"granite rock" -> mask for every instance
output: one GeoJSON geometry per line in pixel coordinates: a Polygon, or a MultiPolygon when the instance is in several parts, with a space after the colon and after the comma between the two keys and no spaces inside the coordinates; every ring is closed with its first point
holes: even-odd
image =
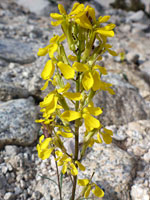
{"type": "Polygon", "coordinates": [[[31,63],[35,61],[36,60],[35,55],[33,52],[33,44],[29,43],[25,43],[18,40],[10,39],[4,39],[0,41],[0,58],[8,62],[14,62],[22,64],[31,63]]]}
{"type": "Polygon", "coordinates": [[[2,146],[9,144],[14,145],[22,145],[24,146],[32,144],[37,138],[38,130],[39,132],[39,127],[34,121],[37,117],[37,110],[36,106],[35,106],[32,98],[28,98],[30,99],[24,99],[12,100],[5,103],[1,103],[0,108],[0,147],[4,147],[2,146]]]}
{"type": "Polygon", "coordinates": [[[102,91],[96,96],[95,97],[94,101],[96,106],[102,107],[103,111],[104,112],[100,115],[100,119],[102,123],[103,124],[108,125],[113,124],[117,125],[121,124],[125,124],[129,122],[144,119],[146,119],[150,117],[150,110],[144,99],[140,96],[136,88],[124,81],[122,81],[120,76],[118,75],[109,74],[108,76],[105,76],[105,80],[108,82],[113,84],[113,88],[115,92],[115,95],[110,95],[108,92],[102,91]]]}
{"type": "Polygon", "coordinates": [[[29,97],[30,94],[27,89],[23,88],[20,87],[12,83],[6,82],[0,82],[0,100],[3,101],[7,101],[12,99],[25,98],[29,97]]]}

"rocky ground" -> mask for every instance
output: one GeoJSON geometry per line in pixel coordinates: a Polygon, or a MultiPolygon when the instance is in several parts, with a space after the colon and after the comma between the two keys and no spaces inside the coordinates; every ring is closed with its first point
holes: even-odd
{"type": "MultiPolygon", "coordinates": [[[[22,6],[15,0],[0,1],[0,200],[59,200],[58,196],[56,184],[50,180],[56,181],[55,167],[52,160],[41,161],[37,156],[36,146],[38,137],[40,134],[40,126],[34,123],[34,120],[38,118],[39,112],[38,104],[43,96],[40,89],[43,84],[40,74],[43,68],[46,58],[37,58],[36,53],[39,47],[45,46],[54,33],[60,34],[61,30],[52,28],[50,24],[50,19],[46,13],[57,10],[56,2],[51,3],[47,6],[36,13],[30,11],[28,7],[22,6]],[[46,176],[51,179],[46,179],[46,176]]],[[[112,144],[108,145],[94,145],[94,148],[88,152],[83,162],[87,168],[86,172],[80,175],[81,177],[90,176],[95,170],[94,181],[98,183],[105,191],[105,195],[104,200],[150,200],[150,47],[150,19],[143,11],[129,12],[102,7],[97,0],[88,3],[95,7],[97,15],[112,15],[110,22],[114,22],[117,26],[115,30],[116,36],[110,40],[117,52],[123,54],[124,56],[111,57],[106,53],[103,60],[100,64],[105,65],[109,73],[105,79],[112,83],[116,92],[115,97],[103,92],[94,99],[96,105],[103,107],[105,111],[101,118],[102,122],[114,131],[114,136],[112,144]]],[[[70,184],[67,176],[64,180],[64,200],[69,200],[70,184]]],[[[70,1],[61,2],[69,9],[71,5],[70,1]]]]}

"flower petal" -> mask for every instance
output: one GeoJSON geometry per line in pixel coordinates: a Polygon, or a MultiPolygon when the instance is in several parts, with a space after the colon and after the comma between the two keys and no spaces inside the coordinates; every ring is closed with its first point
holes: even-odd
{"type": "Polygon", "coordinates": [[[95,184],[95,189],[92,190],[93,194],[98,197],[101,198],[104,196],[104,191],[96,185],[95,184]]]}
{"type": "Polygon", "coordinates": [[[67,14],[62,4],[58,4],[58,8],[60,13],[66,15],[67,14]]]}
{"type": "Polygon", "coordinates": [[[102,17],[101,15],[98,19],[99,23],[103,23],[107,22],[110,18],[110,16],[104,16],[102,17]]]}
{"type": "Polygon", "coordinates": [[[65,174],[67,170],[67,163],[65,163],[63,164],[62,173],[65,174]]]}
{"type": "Polygon", "coordinates": [[[86,91],[87,90],[88,92],[89,88],[90,90],[93,85],[94,83],[93,77],[91,73],[92,72],[87,71],[89,72],[85,72],[82,79],[82,84],[86,91]]]}
{"type": "Polygon", "coordinates": [[[54,148],[49,148],[51,149],[47,149],[43,151],[39,152],[38,153],[39,159],[40,157],[43,161],[44,160],[50,157],[51,154],[54,148]]]}
{"type": "Polygon", "coordinates": [[[75,162],[78,166],[81,171],[85,171],[85,167],[78,161],[75,161],[75,162]]]}
{"type": "Polygon", "coordinates": [[[91,115],[97,116],[101,114],[102,114],[103,111],[102,111],[100,107],[87,107],[83,109],[83,112],[86,113],[93,114],[91,115]]]}
{"type": "Polygon", "coordinates": [[[79,18],[75,19],[75,22],[81,26],[82,27],[88,29],[92,29],[92,26],[89,20],[86,15],[85,13],[84,15],[83,15],[79,18]]]}
{"type": "Polygon", "coordinates": [[[62,88],[57,89],[58,94],[59,93],[63,93],[67,91],[68,91],[71,86],[70,83],[68,83],[62,88]]]}
{"type": "Polygon", "coordinates": [[[74,177],[75,176],[78,174],[78,170],[77,169],[73,163],[70,163],[71,173],[74,177]]]}
{"type": "Polygon", "coordinates": [[[50,58],[53,58],[54,56],[55,51],[56,52],[58,48],[58,44],[54,43],[55,44],[51,44],[49,47],[48,51],[50,58]]]}
{"type": "Polygon", "coordinates": [[[98,28],[96,31],[96,33],[98,33],[105,36],[110,37],[114,37],[114,31],[108,31],[103,28],[98,28]]]}
{"type": "Polygon", "coordinates": [[[106,134],[102,134],[103,139],[106,144],[110,144],[112,141],[112,137],[110,135],[106,134]]]}
{"type": "Polygon", "coordinates": [[[39,143],[43,143],[42,142],[44,139],[44,135],[41,135],[39,139],[39,143]]]}
{"type": "Polygon", "coordinates": [[[44,68],[41,74],[42,79],[45,80],[50,79],[52,76],[54,72],[55,68],[54,64],[53,64],[52,60],[48,60],[46,63],[44,68]]]}
{"type": "Polygon", "coordinates": [[[61,118],[64,120],[69,121],[71,121],[81,118],[81,113],[75,111],[69,110],[65,111],[65,112],[61,114],[61,118]]]}
{"type": "Polygon", "coordinates": [[[80,72],[84,72],[88,70],[89,70],[89,69],[88,65],[77,62],[75,62],[72,66],[76,71],[80,72]]]}
{"type": "Polygon", "coordinates": [[[51,21],[51,25],[53,26],[57,26],[61,24],[63,21],[64,20],[59,20],[57,21],[53,22],[55,21],[51,21]]]}
{"type": "Polygon", "coordinates": [[[99,133],[97,133],[97,139],[98,143],[103,143],[99,133]]]}
{"type": "Polygon", "coordinates": [[[93,71],[92,76],[93,74],[94,83],[92,89],[95,91],[100,89],[100,76],[98,72],[97,71],[93,71]]]}
{"type": "Polygon", "coordinates": [[[104,28],[104,29],[109,31],[115,28],[116,26],[116,25],[111,23],[111,24],[106,25],[104,28]]]}
{"type": "Polygon", "coordinates": [[[72,55],[69,55],[68,58],[69,59],[72,61],[77,61],[77,57],[72,55]]]}
{"type": "Polygon", "coordinates": [[[86,199],[89,195],[91,190],[91,185],[89,185],[86,190],[84,194],[84,196],[86,199]]]}
{"type": "Polygon", "coordinates": [[[49,104],[46,108],[46,112],[47,116],[50,116],[54,111],[55,113],[56,108],[57,110],[57,105],[58,97],[55,96],[52,101],[51,104],[49,104]]]}
{"type": "Polygon", "coordinates": [[[89,114],[83,114],[83,117],[85,121],[85,126],[88,132],[94,129],[95,128],[99,128],[100,127],[100,123],[99,120],[98,120],[89,114]]]}
{"type": "Polygon", "coordinates": [[[106,68],[98,65],[96,65],[92,68],[95,69],[99,69],[100,73],[104,75],[107,75],[107,71],[106,68]]]}
{"type": "Polygon", "coordinates": [[[78,179],[77,182],[77,184],[81,186],[85,186],[89,184],[89,180],[87,179],[78,179]]]}
{"type": "Polygon", "coordinates": [[[45,90],[48,86],[49,80],[47,80],[44,85],[41,89],[41,90],[45,90]]]}
{"type": "Polygon", "coordinates": [[[85,9],[86,12],[87,10],[89,17],[91,17],[92,20],[91,20],[94,25],[96,22],[95,9],[88,5],[85,9]]]}
{"type": "Polygon", "coordinates": [[[54,93],[49,93],[44,99],[44,101],[40,102],[40,106],[41,108],[44,107],[49,106],[47,105],[51,104],[51,102],[52,102],[54,97],[54,93]]]}
{"type": "Polygon", "coordinates": [[[48,49],[49,45],[43,48],[39,48],[39,50],[37,54],[39,56],[44,56],[48,53],[48,49]]]}
{"type": "Polygon", "coordinates": [[[76,92],[78,93],[66,92],[62,94],[64,95],[62,96],[64,96],[69,99],[72,100],[78,101],[82,99],[82,97],[81,93],[76,92]]]}
{"type": "Polygon", "coordinates": [[[63,18],[63,16],[57,13],[52,13],[51,12],[50,17],[57,20],[62,20],[63,18]]]}
{"type": "Polygon", "coordinates": [[[64,76],[65,79],[70,79],[74,78],[75,72],[73,68],[69,65],[68,64],[64,64],[64,63],[60,61],[60,62],[57,63],[58,66],[61,72],[64,76]]]}
{"type": "Polygon", "coordinates": [[[48,148],[49,146],[49,144],[52,139],[50,138],[46,138],[45,140],[40,143],[40,148],[43,149],[43,150],[48,148]]]}
{"type": "Polygon", "coordinates": [[[74,5],[71,12],[70,12],[69,16],[74,15],[76,15],[80,13],[84,10],[84,4],[74,4],[74,5]]]}
{"type": "Polygon", "coordinates": [[[72,138],[73,137],[73,133],[69,133],[60,131],[57,131],[57,135],[58,134],[66,138],[72,138]]]}

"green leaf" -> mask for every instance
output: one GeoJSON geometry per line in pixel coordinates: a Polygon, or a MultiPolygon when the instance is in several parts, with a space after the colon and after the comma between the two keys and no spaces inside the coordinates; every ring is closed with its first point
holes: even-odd
{"type": "Polygon", "coordinates": [[[62,191],[62,189],[63,177],[63,173],[61,171],[60,178],[60,187],[62,191]]]}
{"type": "Polygon", "coordinates": [[[50,180],[51,181],[57,185],[58,186],[57,182],[56,182],[53,180],[49,178],[45,175],[43,175],[41,176],[40,174],[41,178],[50,180]]]}

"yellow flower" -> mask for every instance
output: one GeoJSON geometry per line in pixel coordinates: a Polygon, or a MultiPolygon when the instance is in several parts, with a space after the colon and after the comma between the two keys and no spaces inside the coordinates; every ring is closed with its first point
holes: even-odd
{"type": "Polygon", "coordinates": [[[95,184],[95,189],[92,190],[92,193],[96,196],[100,198],[102,198],[104,195],[104,191],[95,184]]]}
{"type": "Polygon", "coordinates": [[[100,80],[100,74],[96,71],[97,69],[99,70],[101,74],[106,75],[107,73],[106,69],[105,68],[98,65],[95,65],[90,68],[87,64],[83,64],[78,62],[74,62],[74,65],[73,63],[72,68],[76,70],[78,72],[83,72],[82,83],[83,86],[86,91],[87,89],[87,91],[92,88],[95,91],[100,89],[106,91],[106,89],[109,93],[114,94],[114,91],[110,88],[112,85],[108,83],[106,83],[100,80]]]}
{"type": "Polygon", "coordinates": [[[68,138],[72,138],[73,137],[73,133],[66,132],[58,131],[57,130],[57,134],[62,136],[63,137],[68,138]]]}
{"type": "Polygon", "coordinates": [[[43,160],[44,160],[50,157],[51,154],[54,149],[54,148],[50,146],[50,142],[53,140],[50,138],[48,138],[44,139],[44,135],[42,135],[39,139],[39,144],[37,145],[38,157],[42,159],[43,160]]]}
{"type": "Polygon", "coordinates": [[[68,20],[72,18],[74,16],[76,16],[80,14],[80,12],[81,14],[84,8],[84,5],[83,4],[75,3],[74,4],[72,10],[70,13],[70,14],[67,15],[67,14],[64,8],[61,4],[58,4],[58,7],[60,14],[56,13],[51,13],[50,16],[54,19],[58,21],[52,22],[50,23],[54,26],[57,26],[61,24],[66,20],[68,20]]]}
{"type": "Polygon", "coordinates": [[[114,51],[109,48],[112,48],[112,45],[108,44],[104,44],[106,45],[103,47],[105,47],[105,51],[108,51],[110,55],[111,54],[113,56],[117,56],[118,54],[114,51]]]}
{"type": "Polygon", "coordinates": [[[73,79],[75,74],[75,72],[73,68],[71,66],[60,61],[60,62],[57,63],[57,65],[63,75],[65,79],[73,79]]]}
{"type": "Polygon", "coordinates": [[[76,176],[78,173],[78,171],[74,163],[73,162],[72,158],[68,157],[68,155],[64,154],[60,154],[58,155],[57,153],[58,157],[57,160],[56,158],[58,166],[63,166],[62,168],[62,172],[64,175],[67,171],[67,170],[74,176],[76,176]]]}
{"type": "Polygon", "coordinates": [[[78,179],[77,184],[84,187],[82,193],[82,195],[86,198],[88,198],[89,195],[91,190],[92,189],[92,193],[96,196],[100,198],[101,198],[105,195],[104,194],[103,190],[94,183],[92,183],[87,179],[78,179]],[[92,188],[94,185],[94,189],[93,190],[92,188]]]}
{"type": "Polygon", "coordinates": [[[64,34],[60,35],[62,36],[55,35],[55,36],[51,38],[50,43],[50,44],[43,48],[40,48],[37,54],[39,56],[44,56],[48,53],[49,53],[49,57],[52,58],[54,57],[54,53],[57,51],[59,43],[61,42],[66,38],[64,34]]]}
{"type": "Polygon", "coordinates": [[[78,112],[70,110],[68,110],[62,113],[60,117],[64,120],[67,121],[72,121],[78,119],[82,117],[84,119],[85,125],[86,128],[88,132],[94,129],[95,128],[100,128],[100,124],[99,120],[98,120],[94,117],[91,115],[97,116],[101,114],[102,112],[102,110],[98,107],[90,106],[92,107],[88,107],[84,108],[82,112],[78,112]]]}
{"type": "Polygon", "coordinates": [[[104,131],[99,133],[102,135],[103,139],[106,144],[110,144],[112,141],[113,132],[111,130],[104,128],[104,131]]]}
{"type": "Polygon", "coordinates": [[[89,184],[89,180],[87,179],[78,179],[77,183],[79,184],[77,185],[84,186],[85,186],[89,184]]]}
{"type": "Polygon", "coordinates": [[[75,111],[69,110],[67,111],[66,111],[61,114],[61,118],[66,121],[70,121],[68,122],[81,118],[81,113],[75,111]]]}

